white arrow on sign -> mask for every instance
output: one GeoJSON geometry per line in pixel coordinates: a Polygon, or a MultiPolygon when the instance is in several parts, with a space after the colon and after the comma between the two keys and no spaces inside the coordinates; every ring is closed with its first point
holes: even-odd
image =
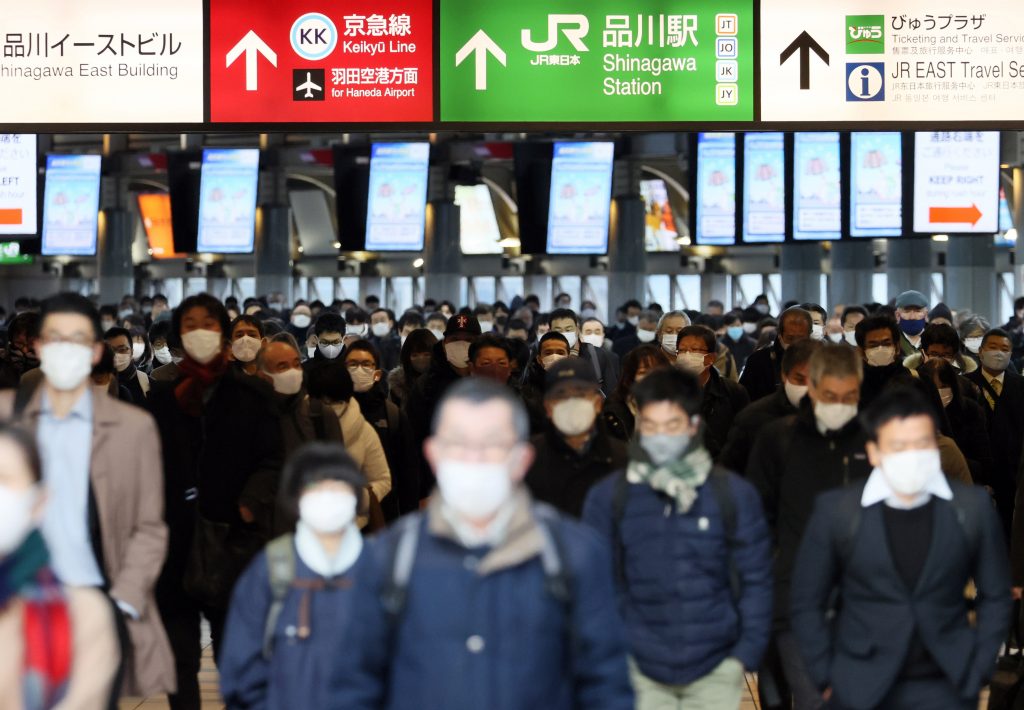
{"type": "Polygon", "coordinates": [[[277,67],[277,54],[251,29],[226,55],[226,67],[230,67],[244,52],[245,56],[246,91],[256,91],[258,87],[257,70],[258,54],[262,54],[273,66],[277,67]]]}
{"type": "Polygon", "coordinates": [[[457,52],[455,59],[456,66],[460,66],[471,53],[475,55],[475,89],[480,92],[487,89],[487,53],[492,54],[502,66],[507,66],[506,53],[481,29],[457,52]]]}

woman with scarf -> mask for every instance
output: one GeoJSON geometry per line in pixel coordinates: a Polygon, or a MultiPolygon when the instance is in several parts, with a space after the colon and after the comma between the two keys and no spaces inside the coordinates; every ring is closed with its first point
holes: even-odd
{"type": "Polygon", "coordinates": [[[654,369],[632,390],[636,405],[636,433],[626,470],[608,478],[590,489],[582,517],[606,539],[614,553],[619,598],[626,625],[638,710],[667,706],[715,710],[738,710],[746,672],[757,670],[770,636],[772,615],[771,539],[757,491],[743,478],[715,466],[704,444],[700,385],[695,376],[675,368],[654,369]]]}
{"type": "Polygon", "coordinates": [[[24,710],[45,710],[54,707],[97,710],[111,706],[115,679],[121,656],[112,605],[98,589],[62,586],[50,568],[47,547],[38,528],[45,502],[39,457],[31,434],[0,424],[0,707],[24,710]]]}
{"type": "Polygon", "coordinates": [[[280,427],[273,407],[271,386],[231,366],[228,313],[222,304],[211,295],[203,294],[187,298],[172,315],[172,331],[182,344],[184,355],[176,381],[155,384],[148,403],[160,430],[165,474],[165,514],[170,533],[168,556],[157,589],[158,605],[175,654],[179,692],[169,697],[172,710],[199,708],[200,613],[210,621],[215,653],[219,654],[230,593],[235,582],[249,561],[276,532],[275,507],[277,483],[283,459],[280,427]]]}

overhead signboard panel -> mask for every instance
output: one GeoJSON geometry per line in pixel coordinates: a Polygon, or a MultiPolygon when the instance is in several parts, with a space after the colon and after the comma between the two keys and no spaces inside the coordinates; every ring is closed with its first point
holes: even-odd
{"type": "Polygon", "coordinates": [[[656,0],[597,0],[574,4],[536,0],[508,3],[489,3],[476,0],[440,0],[440,121],[445,122],[522,123],[621,123],[753,121],[754,117],[753,0],[698,0],[674,4],[656,0]]]}
{"type": "Polygon", "coordinates": [[[914,231],[920,233],[997,233],[999,226],[998,214],[1000,137],[998,132],[920,132],[915,135],[914,186],[914,231]]]}
{"type": "Polygon", "coordinates": [[[213,123],[321,122],[345,123],[430,122],[433,118],[433,37],[431,0],[345,0],[258,2],[250,0],[211,0],[210,8],[210,118],[213,123]]]}
{"type": "Polygon", "coordinates": [[[4,3],[0,41],[0,94],[4,97],[2,119],[5,124],[99,124],[202,123],[204,94],[203,36],[203,0],[178,0],[161,3],[142,3],[131,0],[91,0],[82,3],[65,0],[34,0],[4,3]]]}
{"type": "Polygon", "coordinates": [[[804,0],[762,0],[760,4],[760,38],[761,120],[768,122],[890,122],[1019,121],[1024,111],[1024,56],[1019,52],[1024,40],[1020,0],[984,0],[941,7],[925,0],[910,0],[882,4],[865,0],[846,0],[840,3],[808,3],[804,0]]]}
{"type": "Polygon", "coordinates": [[[0,134],[0,234],[5,235],[35,234],[37,230],[37,186],[38,180],[36,142],[36,134],[0,134]]]}

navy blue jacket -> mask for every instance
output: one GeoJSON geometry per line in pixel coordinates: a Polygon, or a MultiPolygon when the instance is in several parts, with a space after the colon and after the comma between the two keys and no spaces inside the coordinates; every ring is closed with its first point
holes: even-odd
{"type": "Polygon", "coordinates": [[[394,528],[371,542],[369,551],[374,561],[376,583],[359,595],[356,612],[360,631],[354,643],[360,654],[356,667],[335,672],[329,707],[335,710],[563,710],[632,710],[634,702],[627,671],[625,639],[616,608],[610,561],[599,539],[583,525],[562,518],[559,528],[565,563],[571,572],[574,597],[571,622],[567,620],[568,607],[546,588],[546,579],[539,557],[482,576],[475,570],[488,548],[470,549],[430,533],[423,516],[416,513],[421,530],[402,616],[392,626],[381,604],[381,592],[390,575],[396,532],[394,528]]]}
{"type": "Polygon", "coordinates": [[[269,662],[263,657],[265,623],[272,601],[266,552],[260,552],[237,582],[228,615],[223,646],[218,664],[221,692],[227,707],[232,710],[297,710],[301,708],[323,708],[327,706],[328,681],[342,656],[356,653],[351,646],[349,628],[352,617],[354,591],[361,582],[368,560],[365,547],[357,562],[345,574],[328,581],[310,569],[296,553],[296,580],[324,580],[327,585],[324,590],[310,591],[310,636],[304,640],[297,637],[300,604],[305,592],[294,587],[289,591],[276,626],[272,656],[269,662]]]}
{"type": "Polygon", "coordinates": [[[802,541],[793,575],[791,624],[811,679],[822,689],[830,685],[839,704],[854,710],[877,707],[894,684],[906,658],[914,632],[967,704],[974,705],[981,687],[994,669],[996,657],[1005,636],[1012,605],[1009,570],[999,520],[984,489],[949,481],[955,498],[972,497],[979,529],[969,538],[952,502],[936,499],[930,546],[916,589],[910,590],[897,571],[890,552],[880,503],[861,509],[857,530],[837,512],[858,504],[864,489],[863,483],[819,495],[802,541]],[[969,579],[975,580],[977,622],[972,626],[963,592],[969,579]],[[842,600],[835,618],[828,618],[827,612],[836,587],[842,600]],[[972,537],[977,548],[970,550],[972,537]]]}
{"type": "MultiPolygon", "coordinates": [[[[741,598],[734,600],[730,582],[728,546],[717,500],[705,483],[688,513],[676,514],[673,502],[649,486],[630,484],[620,529],[623,552],[625,589],[619,589],[630,651],[644,675],[663,684],[684,685],[705,676],[727,657],[737,658],[747,670],[757,669],[770,636],[772,609],[771,538],[755,487],[731,472],[728,476],[736,510],[736,531],[732,557],[741,582],[741,598]]],[[[582,519],[596,528],[611,546],[618,546],[613,529],[613,501],[618,473],[602,481],[589,491],[582,519]]]]}

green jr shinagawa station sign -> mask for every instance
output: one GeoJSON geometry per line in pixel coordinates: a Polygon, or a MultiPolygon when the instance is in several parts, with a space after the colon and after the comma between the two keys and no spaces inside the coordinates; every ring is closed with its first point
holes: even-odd
{"type": "Polygon", "coordinates": [[[440,15],[440,121],[445,122],[609,123],[753,121],[754,117],[754,16],[752,0],[622,0],[481,2],[477,0],[442,0],[440,15]]]}

